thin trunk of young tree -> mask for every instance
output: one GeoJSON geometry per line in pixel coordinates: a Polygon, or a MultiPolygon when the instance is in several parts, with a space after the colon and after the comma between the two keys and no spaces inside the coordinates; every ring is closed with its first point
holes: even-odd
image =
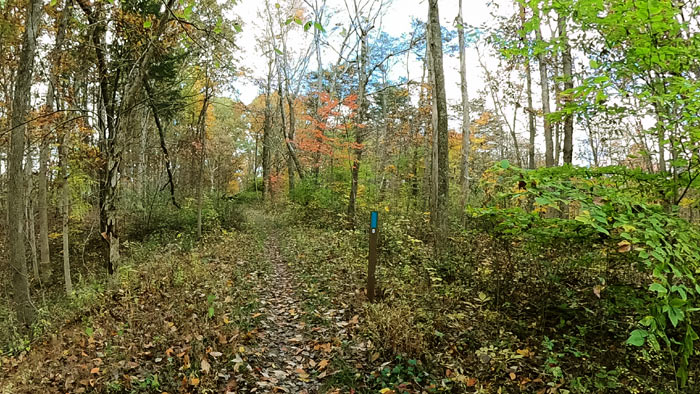
{"type": "Polygon", "coordinates": [[[438,118],[438,126],[436,131],[438,146],[438,187],[437,206],[438,214],[436,223],[440,229],[444,229],[445,225],[449,199],[449,164],[448,119],[445,86],[445,80],[443,64],[443,56],[442,41],[439,17],[438,0],[429,0],[429,34],[431,39],[429,43],[434,77],[434,97],[438,118]]]}
{"type": "Polygon", "coordinates": [[[33,169],[34,165],[33,158],[33,150],[31,146],[31,140],[28,139],[27,144],[28,146],[25,163],[25,172],[26,188],[25,209],[26,225],[27,231],[26,235],[29,246],[32,265],[32,271],[34,278],[39,279],[39,264],[37,248],[35,225],[35,200],[33,176],[33,169]]]}
{"type": "MultiPolygon", "coordinates": [[[[573,67],[572,56],[566,28],[566,16],[559,15],[559,25],[560,35],[563,41],[564,45],[562,56],[562,62],[564,81],[564,91],[569,91],[574,88],[573,71],[573,67]]],[[[563,164],[572,164],[573,160],[573,133],[574,123],[573,114],[567,113],[564,119],[563,131],[564,135],[563,146],[563,164]]],[[[567,105],[571,101],[570,94],[567,93],[561,98],[564,109],[567,105]]]]}
{"type": "MultiPolygon", "coordinates": [[[[533,105],[532,86],[532,77],[530,57],[525,55],[526,92],[527,90],[527,107],[529,139],[528,156],[528,169],[536,169],[535,154],[536,125],[535,118],[535,113],[533,105]]],[[[520,17],[521,27],[524,31],[526,17],[524,4],[520,3],[520,17]]],[[[524,34],[521,38],[522,47],[525,47],[529,45],[526,39],[527,38],[524,34]]]]}
{"type": "Polygon", "coordinates": [[[351,185],[347,213],[352,226],[355,222],[355,210],[359,180],[359,174],[363,150],[364,137],[365,133],[364,128],[358,125],[364,125],[368,108],[368,104],[366,94],[366,90],[368,82],[367,68],[368,60],[368,37],[369,31],[360,27],[360,52],[358,68],[359,81],[358,102],[358,120],[355,126],[355,146],[353,150],[354,154],[351,171],[351,185]]]}
{"type": "Polygon", "coordinates": [[[41,143],[38,182],[39,234],[40,264],[39,262],[40,279],[45,282],[49,279],[51,274],[50,251],[48,233],[49,226],[48,225],[48,164],[50,153],[48,138],[44,138],[41,143]]]}
{"type": "Polygon", "coordinates": [[[463,211],[469,198],[470,188],[469,160],[471,147],[470,140],[470,119],[467,80],[466,61],[466,45],[464,29],[463,8],[463,0],[459,0],[459,4],[458,23],[462,26],[458,26],[459,55],[460,63],[460,81],[462,105],[462,143],[461,147],[462,151],[461,164],[461,205],[463,211]]]}
{"type": "MultiPolygon", "coordinates": [[[[549,82],[548,68],[545,53],[541,50],[537,55],[539,66],[539,70],[541,86],[541,96],[543,112],[544,131],[545,143],[545,163],[547,167],[551,167],[555,165],[554,156],[554,151],[553,132],[551,123],[549,119],[549,115],[551,111],[550,107],[549,82]]],[[[538,6],[535,3],[533,10],[538,19],[540,20],[536,30],[536,39],[541,43],[543,40],[541,25],[542,21],[539,17],[540,13],[538,6]]]]}
{"type": "Polygon", "coordinates": [[[62,247],[64,286],[67,295],[71,295],[73,291],[71,276],[69,240],[70,208],[70,190],[68,166],[68,145],[70,142],[70,128],[66,128],[63,135],[60,145],[59,150],[61,189],[61,200],[62,234],[62,247]]]}
{"type": "Polygon", "coordinates": [[[20,61],[21,67],[17,70],[15,87],[12,103],[10,146],[8,161],[8,196],[12,196],[8,200],[8,241],[9,261],[12,273],[12,281],[14,297],[14,306],[19,322],[26,327],[35,319],[35,312],[30,298],[24,239],[23,216],[23,209],[25,193],[22,164],[25,147],[27,124],[26,123],[31,103],[31,91],[37,45],[37,38],[43,5],[41,0],[28,0],[26,4],[25,17],[25,30],[23,34],[20,61]]]}
{"type": "MultiPolygon", "coordinates": [[[[50,158],[50,146],[51,140],[48,136],[44,136],[41,140],[40,147],[38,185],[39,215],[39,234],[40,256],[40,274],[42,281],[46,282],[50,278],[52,269],[50,259],[50,250],[48,234],[49,233],[48,218],[48,166],[50,158]]],[[[48,113],[55,111],[56,107],[56,89],[58,88],[59,68],[61,61],[67,26],[72,14],[72,1],[64,1],[61,13],[54,47],[51,54],[51,63],[46,102],[46,109],[48,113]]]]}
{"type": "Polygon", "coordinates": [[[263,178],[263,191],[262,189],[263,200],[266,200],[268,195],[271,195],[271,187],[270,183],[271,173],[271,165],[270,160],[272,124],[272,111],[271,94],[272,96],[271,86],[273,75],[273,60],[268,61],[268,74],[266,82],[264,119],[263,128],[263,149],[262,156],[263,178]]]}
{"type": "Polygon", "coordinates": [[[199,158],[199,174],[196,184],[197,216],[197,238],[202,239],[202,220],[203,198],[203,193],[206,158],[206,119],[211,93],[209,76],[207,72],[206,76],[205,91],[202,106],[199,116],[197,126],[200,147],[199,158]]]}
{"type": "MultiPolygon", "coordinates": [[[[321,31],[317,29],[314,29],[314,38],[315,52],[317,64],[317,71],[316,92],[317,96],[314,102],[315,117],[319,122],[318,111],[321,106],[321,99],[320,95],[323,89],[323,66],[321,54],[321,31]]],[[[322,154],[321,149],[323,142],[324,132],[322,128],[319,127],[315,130],[317,134],[316,138],[317,150],[314,154],[314,178],[317,183],[320,181],[319,178],[322,154]]],[[[324,8],[325,10],[325,0],[324,0],[320,7],[316,1],[316,7],[314,7],[316,19],[316,23],[322,24],[324,8]]]]}

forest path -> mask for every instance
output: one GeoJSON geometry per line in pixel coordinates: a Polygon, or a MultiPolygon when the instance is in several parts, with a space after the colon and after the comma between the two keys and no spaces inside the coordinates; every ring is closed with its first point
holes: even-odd
{"type": "Polygon", "coordinates": [[[288,263],[282,256],[280,249],[280,238],[273,219],[257,209],[247,212],[249,222],[264,234],[265,254],[270,266],[266,279],[261,283],[259,309],[253,316],[260,319],[256,327],[257,339],[247,353],[247,362],[256,378],[254,381],[242,382],[238,387],[238,392],[251,392],[255,389],[259,392],[315,393],[324,392],[322,382],[328,372],[331,353],[334,347],[332,335],[333,331],[326,325],[308,324],[311,316],[334,315],[333,311],[310,310],[299,297],[299,290],[304,287],[303,281],[299,280],[288,263]]]}

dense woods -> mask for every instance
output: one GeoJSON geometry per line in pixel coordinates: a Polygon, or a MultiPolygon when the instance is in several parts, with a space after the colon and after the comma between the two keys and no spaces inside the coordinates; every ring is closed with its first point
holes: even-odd
{"type": "Polygon", "coordinates": [[[51,392],[273,392],[490,393],[699,392],[700,374],[697,314],[700,309],[700,5],[696,0],[500,0],[477,5],[460,1],[324,0],[50,0],[0,0],[0,359],[0,393],[51,392]],[[378,288],[369,298],[366,290],[369,212],[379,211],[378,288]]]}

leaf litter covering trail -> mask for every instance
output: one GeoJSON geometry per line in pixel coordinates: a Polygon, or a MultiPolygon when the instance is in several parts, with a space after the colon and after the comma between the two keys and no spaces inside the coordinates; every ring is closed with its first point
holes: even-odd
{"type": "Polygon", "coordinates": [[[334,346],[331,342],[323,343],[318,341],[328,329],[319,327],[309,328],[302,318],[301,304],[295,296],[295,288],[299,283],[280,256],[277,240],[274,236],[270,236],[267,247],[269,260],[273,266],[273,271],[267,282],[266,288],[262,290],[261,310],[252,316],[261,318],[257,346],[248,357],[248,369],[256,375],[257,381],[251,382],[243,382],[238,388],[238,392],[263,392],[318,393],[321,380],[328,375],[329,358],[334,346]]]}

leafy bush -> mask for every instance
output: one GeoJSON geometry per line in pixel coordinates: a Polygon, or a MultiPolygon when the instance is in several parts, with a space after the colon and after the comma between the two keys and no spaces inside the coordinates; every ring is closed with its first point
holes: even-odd
{"type": "Polygon", "coordinates": [[[598,257],[610,262],[625,262],[635,269],[636,279],[650,293],[642,307],[636,310],[640,326],[630,334],[626,344],[636,346],[650,345],[655,351],[660,351],[662,343],[675,356],[681,358],[676,373],[683,384],[687,381],[689,358],[693,353],[693,344],[699,338],[692,326],[692,313],[699,311],[700,286],[695,275],[700,261],[700,230],[676,214],[664,200],[666,179],[620,167],[589,169],[567,167],[526,170],[511,167],[507,162],[502,162],[487,174],[483,185],[490,204],[488,208],[472,210],[475,219],[493,228],[499,236],[511,242],[521,243],[538,255],[553,243],[573,239],[599,252],[598,257]]]}

